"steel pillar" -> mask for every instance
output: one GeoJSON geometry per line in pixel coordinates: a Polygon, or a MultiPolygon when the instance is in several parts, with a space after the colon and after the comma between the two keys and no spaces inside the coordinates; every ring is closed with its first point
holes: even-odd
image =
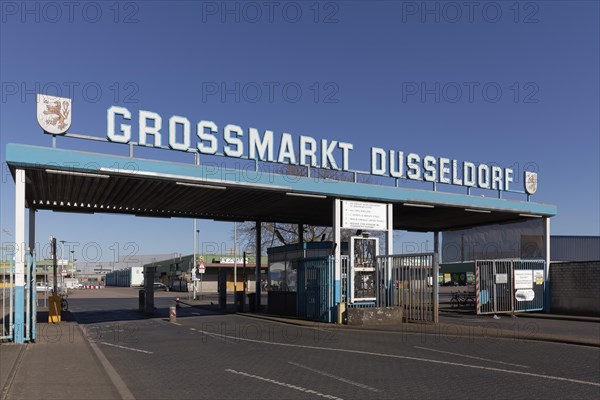
{"type": "Polygon", "coordinates": [[[544,250],[545,268],[544,297],[544,313],[551,313],[551,302],[550,279],[550,261],[551,263],[550,255],[550,218],[545,218],[544,240],[545,252],[544,250]]]}
{"type": "Polygon", "coordinates": [[[433,306],[433,322],[438,324],[439,320],[439,285],[438,281],[439,273],[439,233],[437,230],[434,234],[434,247],[432,276],[433,300],[432,302],[433,306]]]}
{"type": "Polygon", "coordinates": [[[256,237],[256,250],[255,273],[255,290],[256,296],[255,303],[256,309],[255,307],[256,312],[260,312],[261,300],[261,293],[262,289],[261,284],[261,239],[262,234],[261,229],[262,226],[260,221],[256,221],[255,229],[256,237]]]}
{"type": "MultiPolygon", "coordinates": [[[[337,310],[341,301],[341,221],[341,199],[334,199],[333,216],[333,235],[334,247],[333,252],[334,260],[333,267],[334,271],[333,278],[334,285],[333,290],[333,304],[337,311],[332,315],[338,315],[337,310]]],[[[337,322],[341,324],[341,321],[337,322]]]]}
{"type": "Polygon", "coordinates": [[[15,279],[14,283],[15,287],[14,320],[13,341],[16,343],[24,343],[24,334],[25,292],[24,288],[25,282],[25,191],[25,170],[21,169],[17,169],[15,175],[15,250],[15,279]]]}

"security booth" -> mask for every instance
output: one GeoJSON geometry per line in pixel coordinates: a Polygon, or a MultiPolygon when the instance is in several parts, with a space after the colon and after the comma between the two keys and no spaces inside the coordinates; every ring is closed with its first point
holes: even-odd
{"type": "MultiPolygon", "coordinates": [[[[268,312],[272,314],[281,315],[307,317],[307,312],[316,319],[330,319],[328,316],[320,315],[316,318],[316,313],[308,311],[305,302],[309,300],[313,308],[330,302],[326,295],[318,298],[314,291],[318,286],[328,293],[331,289],[331,283],[327,276],[331,276],[331,264],[329,259],[332,254],[333,242],[305,242],[267,248],[268,260],[268,280],[267,284],[268,302],[268,312]]],[[[348,248],[344,244],[343,248],[348,248]]]]}

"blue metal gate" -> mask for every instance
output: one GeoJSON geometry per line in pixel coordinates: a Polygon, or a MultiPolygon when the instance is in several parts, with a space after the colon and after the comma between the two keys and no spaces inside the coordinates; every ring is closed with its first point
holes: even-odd
{"type": "Polygon", "coordinates": [[[327,257],[309,258],[299,260],[297,270],[297,313],[300,318],[324,322],[332,322],[334,309],[333,294],[333,258],[329,256],[327,257]]]}
{"type": "Polygon", "coordinates": [[[507,260],[479,260],[475,261],[476,271],[476,304],[477,314],[493,314],[543,310],[544,306],[545,282],[545,260],[531,260],[509,259],[507,260]]]}

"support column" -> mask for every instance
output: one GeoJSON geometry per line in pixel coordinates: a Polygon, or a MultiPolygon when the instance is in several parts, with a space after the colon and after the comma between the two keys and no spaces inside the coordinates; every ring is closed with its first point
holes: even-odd
{"type": "Polygon", "coordinates": [[[545,248],[544,254],[545,264],[545,273],[544,296],[544,313],[551,313],[551,302],[550,279],[550,264],[551,260],[550,251],[550,218],[544,218],[545,222],[544,237],[544,244],[545,248]]]}
{"type": "Polygon", "coordinates": [[[439,233],[437,230],[434,234],[434,244],[433,267],[432,275],[433,301],[433,319],[434,323],[439,323],[439,285],[438,281],[439,271],[439,233]]]}
{"type": "MultiPolygon", "coordinates": [[[[333,315],[337,315],[338,314],[337,310],[341,301],[341,211],[341,199],[334,199],[333,218],[333,233],[334,249],[333,253],[334,259],[334,270],[333,272],[334,276],[333,301],[336,311],[333,315]]],[[[341,324],[341,321],[337,322],[341,324]]]]}
{"type": "Polygon", "coordinates": [[[304,243],[304,225],[302,224],[298,224],[298,243],[304,243]]]}
{"type": "Polygon", "coordinates": [[[37,310],[36,288],[37,276],[36,272],[35,239],[35,214],[36,210],[32,208],[29,208],[29,250],[31,259],[30,263],[31,273],[31,281],[29,295],[31,296],[30,311],[30,332],[28,332],[31,340],[36,340],[37,310]]]}
{"type": "Polygon", "coordinates": [[[16,192],[15,203],[15,282],[14,280],[15,287],[14,320],[13,341],[16,343],[24,343],[24,324],[25,300],[24,296],[25,272],[25,177],[25,170],[21,169],[17,169],[15,175],[16,192]]]}
{"type": "MultiPolygon", "coordinates": [[[[393,204],[387,204],[387,219],[386,242],[386,256],[390,256],[394,254],[393,221],[393,204]]],[[[392,271],[392,267],[391,258],[388,257],[386,261],[387,271],[386,270],[387,280],[386,285],[388,289],[391,289],[392,271]]]]}
{"type": "Polygon", "coordinates": [[[261,286],[261,253],[262,249],[261,244],[262,232],[261,230],[262,226],[260,221],[256,221],[255,229],[256,237],[256,251],[255,274],[255,290],[256,296],[255,303],[255,307],[256,312],[260,312],[262,287],[261,286]]]}

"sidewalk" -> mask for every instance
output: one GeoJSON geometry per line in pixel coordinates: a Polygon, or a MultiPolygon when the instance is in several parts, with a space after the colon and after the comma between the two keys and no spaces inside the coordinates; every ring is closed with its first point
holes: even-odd
{"type": "Polygon", "coordinates": [[[122,399],[126,393],[117,390],[103,364],[75,321],[68,321],[57,324],[39,323],[36,344],[1,344],[0,349],[0,378],[2,399],[122,399]]]}
{"type": "MultiPolygon", "coordinates": [[[[262,313],[237,313],[243,316],[265,319],[294,325],[315,327],[372,331],[400,332],[460,336],[475,336],[493,339],[501,338],[516,340],[533,340],[600,347],[600,318],[558,315],[541,313],[518,313],[515,319],[509,315],[499,315],[499,319],[494,319],[492,315],[478,316],[472,313],[452,312],[440,310],[439,324],[413,323],[382,325],[353,326],[332,324],[303,320],[291,317],[284,317],[262,313]]],[[[181,299],[180,303],[188,306],[219,311],[217,303],[208,299],[200,300],[193,300],[181,299]]],[[[235,307],[229,303],[227,308],[227,312],[235,312],[235,307]]]]}

